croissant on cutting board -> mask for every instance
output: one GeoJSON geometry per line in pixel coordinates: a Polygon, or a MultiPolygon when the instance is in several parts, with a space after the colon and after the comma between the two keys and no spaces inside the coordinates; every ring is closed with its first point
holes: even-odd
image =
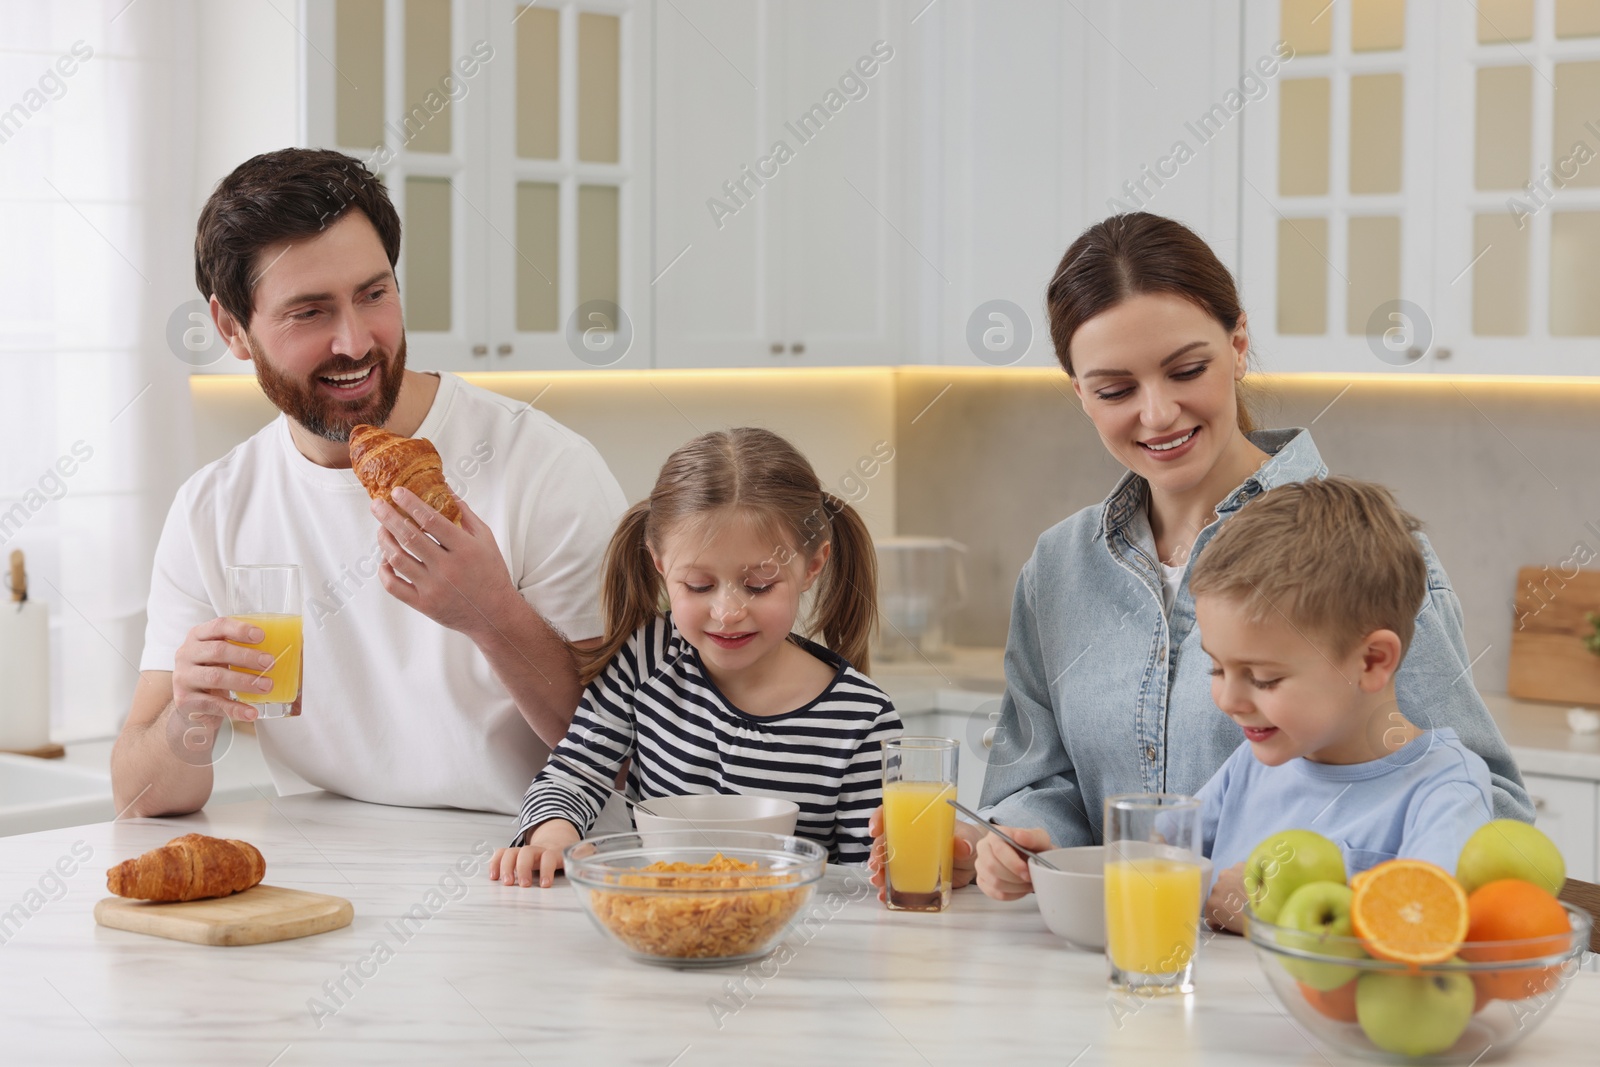
{"type": "Polygon", "coordinates": [[[248,889],[261,882],[265,874],[265,862],[260,852],[248,842],[222,839],[192,833],[174,839],[167,844],[111,868],[107,873],[107,890],[118,896],[162,902],[176,902],[231,895],[248,889]]]}
{"type": "Polygon", "coordinates": [[[458,501],[445,482],[441,457],[433,444],[425,438],[407,438],[364,423],[355,427],[350,434],[349,447],[353,471],[373,499],[391,500],[391,490],[398,485],[412,492],[454,524],[460,526],[461,516],[458,501]]]}

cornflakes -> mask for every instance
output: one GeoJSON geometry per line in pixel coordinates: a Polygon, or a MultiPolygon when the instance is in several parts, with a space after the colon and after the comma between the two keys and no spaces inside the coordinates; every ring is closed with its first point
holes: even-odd
{"type": "Polygon", "coordinates": [[[742,956],[759,952],[779,933],[810,896],[810,886],[795,886],[799,872],[748,873],[760,870],[759,863],[745,863],[718,853],[706,864],[660,861],[632,872],[608,875],[610,885],[655,889],[643,894],[621,893],[611,889],[588,889],[593,915],[634,952],[660,958],[709,959],[742,956]],[[706,874],[723,874],[727,877],[707,878],[706,874]],[[691,875],[680,879],[661,875],[691,875]],[[660,892],[675,889],[692,890],[684,892],[660,892]]]}

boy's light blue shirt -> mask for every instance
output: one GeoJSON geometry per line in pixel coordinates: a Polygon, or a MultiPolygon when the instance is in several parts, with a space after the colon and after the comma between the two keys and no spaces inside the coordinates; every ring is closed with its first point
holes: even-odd
{"type": "Polygon", "coordinates": [[[1348,876],[1396,857],[1426,860],[1454,873],[1461,848],[1473,832],[1494,817],[1491,778],[1485,761],[1461,743],[1453,729],[1441,728],[1423,733],[1395,752],[1375,761],[1334,766],[1297,758],[1272,768],[1255,759],[1248,741],[1241,744],[1201,790],[1204,850],[1219,871],[1245,860],[1258,843],[1276,833],[1292,829],[1310,829],[1337,843],[1344,854],[1348,876]]]}
{"type": "MultiPolygon", "coordinates": [[[[981,812],[1006,825],[1045,828],[1057,847],[1100,843],[1103,804],[1109,794],[1162,791],[1193,794],[1207,782],[1240,743],[1240,731],[1211,701],[1210,659],[1202,649],[1186,576],[1169,613],[1164,611],[1156,549],[1148,521],[1148,485],[1129,471],[1103,503],[1084,509],[1042,534],[1017,583],[1005,656],[1006,685],[986,766],[981,812]]],[[[1417,536],[1428,570],[1427,594],[1395,683],[1398,705],[1423,729],[1451,728],[1491,769],[1496,816],[1532,822],[1534,814],[1510,751],[1473,684],[1459,601],[1426,538],[1417,536]]],[[[1255,496],[1282,484],[1323,477],[1328,470],[1305,429],[1254,431],[1249,440],[1273,457],[1216,506],[1216,519],[1196,537],[1187,568],[1191,570],[1217,529],[1255,496]]]]}

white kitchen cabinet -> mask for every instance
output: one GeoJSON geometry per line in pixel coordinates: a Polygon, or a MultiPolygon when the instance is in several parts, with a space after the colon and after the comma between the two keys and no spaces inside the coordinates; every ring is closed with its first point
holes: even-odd
{"type": "Polygon", "coordinates": [[[899,0],[678,0],[657,10],[655,63],[654,289],[657,367],[706,367],[893,364],[904,362],[904,264],[915,216],[906,191],[907,100],[914,95],[917,60],[909,54],[907,5],[899,0]]]}
{"type": "Polygon", "coordinates": [[[361,159],[382,175],[402,220],[404,235],[398,273],[406,311],[407,343],[414,365],[457,371],[547,370],[649,365],[648,230],[650,171],[651,4],[625,0],[579,0],[537,5],[508,0],[306,0],[304,10],[304,144],[336,148],[361,159]]]}
{"type": "Polygon", "coordinates": [[[1482,6],[1441,0],[1331,5],[1322,0],[1247,0],[1243,8],[1246,58],[1288,45],[1291,53],[1268,96],[1244,110],[1246,150],[1241,186],[1242,285],[1257,352],[1268,372],[1592,374],[1600,323],[1595,277],[1600,265],[1600,167],[1589,162],[1600,155],[1600,24],[1588,6],[1548,0],[1482,6]]]}
{"type": "Polygon", "coordinates": [[[1045,304],[1046,289],[1067,247],[1088,226],[1114,213],[1143,209],[1178,218],[1206,238],[1230,266],[1236,262],[1238,122],[1202,142],[1184,126],[1240,77],[1238,3],[1062,4],[1044,0],[995,4],[958,0],[936,6],[924,20],[937,25],[942,70],[921,99],[928,149],[920,167],[937,186],[923,206],[935,221],[929,246],[942,274],[921,283],[922,305],[937,324],[924,347],[923,361],[974,366],[1053,366],[1055,361],[1045,304]],[[1010,323],[998,300],[1022,311],[1027,322],[1010,323]],[[1193,150],[1181,165],[1171,159],[1179,141],[1193,150]]]}
{"type": "MultiPolygon", "coordinates": [[[[1575,0],[1517,0],[1492,7],[1437,0],[1329,5],[1323,0],[1007,1],[923,0],[302,0],[302,141],[377,160],[407,229],[401,273],[414,362],[456,370],[944,364],[1050,366],[1045,289],[1064,249],[1084,227],[1117,211],[1146,210],[1179,218],[1202,235],[1239,279],[1259,361],[1266,372],[1592,374],[1600,323],[1600,24],[1575,0]],[[417,109],[460,60],[476,64],[442,110],[417,109]],[[346,96],[379,121],[367,136],[341,133],[346,96]],[[614,129],[615,153],[598,157],[584,147],[599,128],[614,129]],[[523,149],[536,111],[551,141],[537,152],[523,149]],[[610,20],[611,49],[594,49],[593,20],[610,20]],[[601,65],[613,81],[599,97],[586,88],[601,65]],[[593,121],[601,95],[611,118],[593,121]],[[1320,186],[1293,184],[1315,170],[1320,186]]],[[[224,359],[198,373],[249,372],[224,359]]]]}
{"type": "Polygon", "coordinates": [[[969,366],[1046,366],[1055,363],[1044,305],[1045,288],[1069,242],[1096,215],[1084,195],[1086,153],[1077,150],[1096,117],[1084,104],[1088,88],[1086,24],[1070,6],[1047,0],[994,5],[960,0],[935,6],[920,21],[926,44],[939,58],[937,76],[928,79],[920,94],[917,168],[927,184],[919,246],[931,262],[910,276],[912,299],[925,325],[911,361],[969,366]]]}
{"type": "Polygon", "coordinates": [[[1565,859],[1569,877],[1592,882],[1597,878],[1597,847],[1600,843],[1600,827],[1597,822],[1600,806],[1600,785],[1593,781],[1532,774],[1524,774],[1524,783],[1536,810],[1536,825],[1554,841],[1565,859]]]}

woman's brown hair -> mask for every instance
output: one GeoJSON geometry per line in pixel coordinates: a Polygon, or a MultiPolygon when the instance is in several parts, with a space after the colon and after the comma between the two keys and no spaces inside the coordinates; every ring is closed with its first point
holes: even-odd
{"type": "Polygon", "coordinates": [[[650,552],[661,553],[665,538],[692,523],[710,523],[733,517],[752,519],[773,540],[773,554],[762,566],[783,567],[797,557],[809,562],[826,542],[832,545],[830,557],[817,579],[809,632],[864,674],[870,669],[869,644],[876,617],[876,558],[871,538],[859,514],[846,502],[825,491],[810,464],[789,442],[768,430],[748,427],[703,434],[670,454],[649,497],[627,510],[609,545],[602,572],[602,602],[605,636],[599,648],[576,652],[583,686],[595,680],[637,630],[662,613],[665,587],[650,552]]]}
{"type": "MultiPolygon", "coordinates": [[[[1180,296],[1204,310],[1231,335],[1244,315],[1233,278],[1204,240],[1180,222],[1146,212],[1113,215],[1087,228],[1066,251],[1048,288],[1046,299],[1052,341],[1058,358],[1069,376],[1074,375],[1070,346],[1071,337],[1085,322],[1135,295],[1162,293],[1180,296]]],[[[1238,427],[1246,434],[1256,429],[1247,404],[1243,385],[1236,387],[1238,427]]]]}

